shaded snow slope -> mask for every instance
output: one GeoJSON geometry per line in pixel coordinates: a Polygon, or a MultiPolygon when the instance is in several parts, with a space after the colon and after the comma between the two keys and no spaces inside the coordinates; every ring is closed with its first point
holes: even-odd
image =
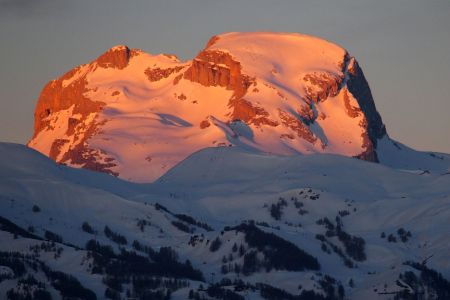
{"type": "Polygon", "coordinates": [[[146,185],[117,180],[106,174],[85,170],[71,168],[61,164],[56,164],[40,153],[34,150],[19,144],[7,143],[0,143],[0,152],[2,153],[0,174],[3,180],[18,180],[21,182],[28,179],[32,182],[38,182],[41,178],[43,182],[51,181],[73,185],[76,187],[96,189],[120,196],[128,196],[139,192],[148,190],[148,186],[146,185]]]}
{"type": "Polygon", "coordinates": [[[449,154],[414,150],[403,144],[391,139],[385,137],[378,141],[378,157],[381,163],[390,167],[405,170],[416,171],[420,173],[424,172],[428,173],[429,172],[437,174],[444,174],[450,172],[450,156],[449,154]]]}
{"type": "MultiPolygon", "coordinates": [[[[50,160],[24,146],[1,143],[0,148],[0,215],[26,230],[33,229],[35,235],[43,237],[47,230],[60,235],[65,243],[84,248],[87,241],[94,238],[102,244],[111,245],[117,254],[120,247],[104,234],[105,225],[126,238],[127,243],[119,246],[130,250],[134,240],[157,249],[170,245],[178,254],[181,261],[189,259],[194,267],[201,270],[205,278],[204,287],[223,278],[240,278],[252,284],[266,283],[294,294],[300,294],[298,287],[324,294],[319,282],[326,274],[336,279],[337,285],[342,284],[348,299],[387,299],[393,295],[380,293],[402,290],[395,282],[404,271],[418,271],[402,264],[406,261],[425,262],[426,266],[442,273],[446,278],[450,278],[448,221],[450,217],[450,175],[404,171],[377,164],[335,155],[280,156],[255,153],[227,147],[206,149],[192,155],[153,184],[145,185],[132,184],[113,177],[56,165],[50,160]],[[235,242],[247,254],[256,251],[259,259],[266,257],[266,265],[271,262],[269,254],[247,241],[245,230],[232,228],[249,220],[254,220],[259,231],[275,234],[318,259],[320,270],[290,270],[282,265],[267,272],[265,267],[236,275],[234,265],[243,266],[245,255],[240,255],[232,249],[235,242]],[[363,238],[365,260],[348,252],[343,241],[335,233],[338,223],[341,230],[353,237],[363,238]],[[88,222],[97,233],[95,236],[82,230],[82,222],[88,222]],[[211,251],[211,242],[218,238],[221,242],[216,251],[211,251]],[[197,225],[185,218],[178,218],[181,213],[197,221],[197,225]],[[179,228],[189,228],[187,233],[179,228]],[[352,278],[353,288],[348,284],[352,278]]],[[[106,287],[102,281],[106,274],[90,275],[86,251],[77,252],[65,245],[62,259],[47,255],[41,258],[53,267],[74,275],[101,298],[106,287]]],[[[0,250],[27,253],[30,241],[20,236],[16,241],[10,234],[0,233],[0,250]]],[[[241,292],[248,299],[262,299],[258,290],[241,292]]],[[[186,299],[188,289],[181,289],[173,293],[175,299],[186,299]]],[[[1,287],[13,286],[16,281],[8,280],[0,282],[1,287]]],[[[191,289],[197,289],[198,282],[189,280],[191,289]]]]}

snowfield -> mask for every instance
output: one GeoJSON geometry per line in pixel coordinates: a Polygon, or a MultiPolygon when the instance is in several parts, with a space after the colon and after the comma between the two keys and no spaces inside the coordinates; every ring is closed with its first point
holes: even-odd
{"type": "MultiPolygon", "coordinates": [[[[423,280],[416,285],[408,271],[420,278],[421,266],[440,272],[444,278],[440,285],[446,290],[445,279],[450,279],[450,174],[440,171],[448,157],[438,158],[410,150],[399,144],[412,160],[409,166],[404,163],[396,168],[331,154],[319,154],[300,156],[281,156],[255,153],[234,147],[219,147],[205,149],[191,155],[152,184],[136,184],[103,174],[59,165],[37,152],[22,145],[0,143],[0,299],[5,298],[7,291],[25,286],[37,289],[36,285],[19,281],[31,273],[55,299],[62,297],[62,289],[40,266],[33,270],[32,263],[25,263],[25,271],[20,273],[5,258],[10,251],[31,255],[28,260],[45,264],[48,268],[74,276],[84,288],[93,292],[99,300],[114,291],[124,297],[138,291],[136,282],[119,278],[121,289],[106,279],[114,278],[112,266],[98,272],[99,261],[94,254],[103,253],[98,257],[109,257],[102,249],[87,245],[91,239],[104,246],[110,245],[113,252],[112,261],[132,262],[120,251],[133,251],[155,264],[145,271],[149,278],[178,278],[177,285],[153,287],[153,291],[171,291],[171,299],[187,299],[190,295],[212,299],[291,299],[292,294],[307,297],[307,291],[329,299],[390,299],[419,291],[428,299],[444,299],[445,293],[434,290],[423,280]],[[176,267],[165,275],[157,275],[159,256],[137,245],[150,247],[155,252],[163,253],[169,247],[177,253],[178,268],[184,268],[181,274],[176,267]],[[411,167],[414,157],[430,157],[436,172],[425,172],[411,167]],[[291,296],[281,296],[266,286],[283,290],[291,296]],[[183,263],[188,259],[193,269],[201,272],[202,278],[183,263]],[[219,289],[222,296],[218,295],[212,287],[219,289]],[[237,278],[248,285],[237,284],[237,278]],[[233,294],[222,295],[228,290],[233,294]],[[33,245],[41,249],[33,250],[33,245]]],[[[422,163],[430,169],[430,162],[416,161],[415,166],[422,163]]]]}

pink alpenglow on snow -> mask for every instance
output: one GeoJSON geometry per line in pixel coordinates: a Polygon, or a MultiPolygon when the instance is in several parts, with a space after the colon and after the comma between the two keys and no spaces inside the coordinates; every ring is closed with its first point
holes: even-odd
{"type": "Polygon", "coordinates": [[[196,151],[209,147],[230,146],[241,147],[250,151],[286,155],[318,153],[333,153],[378,162],[377,144],[379,140],[387,137],[385,128],[377,111],[367,82],[356,60],[345,49],[322,39],[301,34],[257,32],[253,33],[228,33],[213,37],[194,59],[183,62],[173,55],[162,54],[154,55],[124,46],[113,47],[94,61],[77,67],[45,86],[39,98],[35,112],[35,132],[28,145],[58,162],[72,166],[105,172],[136,182],[150,182],[158,178],[172,167],[196,151]]]}

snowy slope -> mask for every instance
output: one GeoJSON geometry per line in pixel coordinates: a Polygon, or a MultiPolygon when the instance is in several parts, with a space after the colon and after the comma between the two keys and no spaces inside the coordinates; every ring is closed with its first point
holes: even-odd
{"type": "Polygon", "coordinates": [[[378,157],[381,163],[396,169],[415,171],[419,173],[428,172],[439,174],[445,174],[450,172],[450,155],[445,153],[427,152],[417,151],[401,143],[400,143],[386,137],[378,141],[378,157]]]}
{"type": "MultiPolygon", "coordinates": [[[[181,262],[188,258],[203,274],[205,287],[224,278],[234,279],[239,278],[255,286],[259,283],[272,285],[295,295],[308,289],[324,295],[320,282],[328,275],[336,280],[335,289],[342,284],[348,299],[390,299],[393,294],[383,294],[405,289],[396,284],[400,274],[411,270],[419,276],[417,269],[402,264],[407,261],[426,262],[426,266],[443,274],[444,278],[450,278],[448,221],[450,217],[450,175],[397,170],[386,166],[335,155],[282,156],[262,154],[226,147],[205,149],[192,155],[153,184],[145,185],[132,184],[113,177],[58,165],[41,155],[21,145],[0,144],[0,216],[27,230],[32,228],[35,235],[43,237],[47,230],[60,235],[66,244],[61,258],[54,258],[52,252],[39,258],[55,269],[74,275],[86,287],[96,292],[99,299],[103,298],[105,274],[92,275],[87,252],[74,250],[73,245],[83,248],[94,235],[82,230],[82,223],[87,222],[96,230],[95,239],[103,245],[111,245],[118,254],[119,245],[106,236],[103,229],[105,225],[126,238],[127,243],[120,246],[132,250],[132,241],[136,240],[157,250],[168,245],[178,253],[181,262]],[[264,268],[237,274],[234,269],[235,265],[245,266],[246,255],[257,249],[246,238],[245,229],[232,228],[252,219],[260,231],[276,235],[315,257],[320,265],[320,270],[293,271],[282,266],[268,271],[264,268]],[[336,217],[340,220],[342,230],[351,236],[363,238],[365,259],[354,257],[347,253],[345,245],[324,222],[325,217],[334,227],[338,225],[336,217]],[[208,227],[196,225],[176,216],[183,213],[208,227]],[[215,252],[211,250],[212,241],[219,238],[220,244],[215,252]],[[184,224],[191,232],[186,232],[175,226],[176,222],[184,224]],[[243,256],[232,249],[235,244],[243,247],[243,256]],[[398,233],[402,227],[410,236],[398,233]],[[397,242],[387,241],[391,234],[397,242]]],[[[17,251],[28,254],[29,245],[42,243],[21,237],[14,239],[11,234],[0,232],[0,251],[17,251]]],[[[188,279],[190,286],[173,292],[173,299],[186,299],[189,289],[197,290],[199,281],[188,279]]],[[[247,299],[263,299],[258,287],[237,292],[247,299]]],[[[18,279],[0,281],[0,291],[14,287],[18,279]]],[[[258,250],[257,258],[269,257],[262,250],[258,250]]],[[[59,293],[47,284],[54,295],[59,293]]]]}

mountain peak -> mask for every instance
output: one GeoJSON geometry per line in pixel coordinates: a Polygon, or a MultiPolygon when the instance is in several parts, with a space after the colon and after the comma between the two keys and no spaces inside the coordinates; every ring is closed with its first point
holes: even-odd
{"type": "Polygon", "coordinates": [[[206,147],[235,146],[252,151],[288,155],[315,153],[333,153],[377,161],[376,142],[387,133],[377,111],[367,82],[356,60],[343,48],[320,38],[294,33],[251,32],[243,33],[233,32],[213,36],[193,60],[181,62],[173,55],[153,55],[121,45],[113,47],[89,64],[77,67],[46,86],[39,99],[35,114],[35,133],[28,145],[58,161],[71,165],[110,173],[134,181],[152,181],[192,153],[206,147]]]}
{"type": "Polygon", "coordinates": [[[128,46],[123,44],[120,44],[116,45],[110,48],[108,51],[128,51],[130,50],[128,46]]]}
{"type": "Polygon", "coordinates": [[[125,68],[128,64],[131,54],[131,50],[127,46],[123,45],[118,45],[111,48],[103,54],[96,59],[98,66],[105,68],[114,68],[121,69],[125,68]]]}

